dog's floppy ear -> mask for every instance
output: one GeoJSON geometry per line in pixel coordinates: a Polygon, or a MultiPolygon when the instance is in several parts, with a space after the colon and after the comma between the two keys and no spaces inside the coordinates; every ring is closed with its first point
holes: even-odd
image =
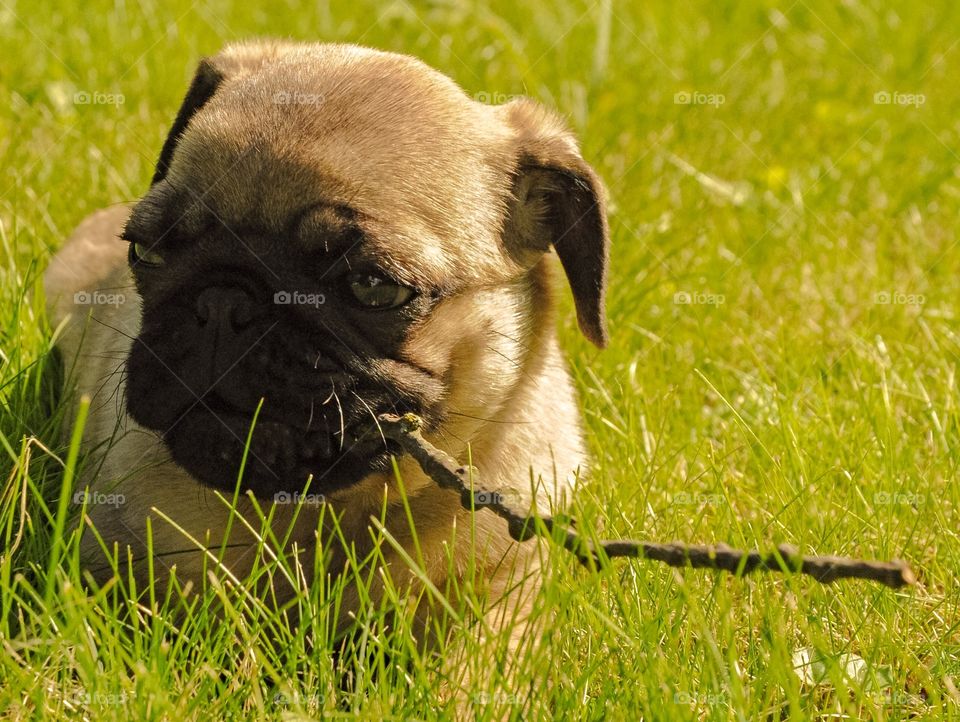
{"type": "Polygon", "coordinates": [[[175,150],[181,136],[194,114],[207,103],[214,94],[224,78],[223,72],[215,66],[214,62],[210,58],[205,58],[200,61],[193,79],[162,148],[151,183],[153,185],[163,180],[167,173],[175,150]]]}
{"type": "Polygon", "coordinates": [[[500,107],[517,135],[517,167],[505,235],[512,251],[521,257],[534,253],[538,257],[552,246],[559,257],[573,294],[579,325],[586,338],[602,349],[608,342],[605,314],[605,296],[609,249],[609,234],[603,189],[597,174],[582,158],[573,135],[555,115],[530,100],[520,98],[500,107]]]}
{"type": "Polygon", "coordinates": [[[265,64],[282,56],[295,47],[288,42],[268,39],[230,44],[215,56],[201,59],[193,79],[161,150],[151,185],[161,182],[166,176],[179,141],[193,116],[209,102],[225,80],[255,72],[265,64]]]}

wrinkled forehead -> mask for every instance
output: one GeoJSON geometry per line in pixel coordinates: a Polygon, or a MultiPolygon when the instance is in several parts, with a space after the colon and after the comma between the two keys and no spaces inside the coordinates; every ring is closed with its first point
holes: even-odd
{"type": "Polygon", "coordinates": [[[232,228],[262,227],[263,232],[279,234],[302,209],[320,203],[352,208],[373,243],[382,242],[384,252],[402,255],[396,262],[415,265],[429,275],[472,272],[489,275],[492,267],[502,263],[499,238],[513,171],[508,132],[488,107],[470,100],[449,80],[424,66],[412,67],[378,59],[363,58],[327,67],[313,59],[277,63],[252,74],[227,80],[192,119],[176,150],[166,182],[199,196],[185,211],[196,214],[214,214],[221,223],[232,228]]]}

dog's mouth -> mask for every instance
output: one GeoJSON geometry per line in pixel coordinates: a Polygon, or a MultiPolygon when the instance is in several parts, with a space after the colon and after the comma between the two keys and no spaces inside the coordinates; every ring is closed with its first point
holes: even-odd
{"type": "Polygon", "coordinates": [[[193,370],[205,368],[202,359],[173,373],[150,353],[137,353],[137,344],[128,364],[127,410],[137,423],[161,435],[174,461],[201,484],[233,494],[236,488],[267,500],[280,496],[287,498],[308,488],[321,495],[352,485],[372,473],[389,469],[391,455],[399,455],[399,447],[385,438],[376,428],[379,413],[421,412],[419,404],[405,400],[380,385],[371,385],[343,372],[328,376],[332,389],[328,396],[300,383],[294,373],[277,375],[274,369],[240,363],[205,392],[199,393],[207,379],[193,370]]]}
{"type": "Polygon", "coordinates": [[[354,484],[372,473],[389,469],[390,456],[400,451],[377,430],[377,416],[382,413],[419,413],[438,404],[418,383],[421,373],[380,349],[333,310],[324,309],[323,324],[291,304],[265,303],[261,287],[241,274],[227,274],[212,284],[184,284],[153,302],[145,300],[140,334],[133,342],[126,364],[126,404],[128,413],[139,424],[161,435],[174,461],[204,485],[232,493],[237,488],[265,499],[302,492],[309,482],[311,493],[325,494],[354,484]]]}
{"type": "Polygon", "coordinates": [[[317,414],[307,428],[291,424],[266,413],[241,409],[212,394],[182,411],[174,424],[162,434],[175,462],[202,483],[211,487],[232,492],[240,479],[240,490],[250,490],[259,498],[287,497],[302,491],[309,484],[310,489],[328,492],[351,485],[371,473],[388,469],[390,456],[401,454],[399,446],[379,433],[374,417],[348,425],[331,419],[330,414],[317,414]]]}

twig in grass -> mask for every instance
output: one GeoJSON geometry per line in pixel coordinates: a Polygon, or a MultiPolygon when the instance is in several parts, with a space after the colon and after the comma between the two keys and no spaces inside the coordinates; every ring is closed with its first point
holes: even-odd
{"type": "Polygon", "coordinates": [[[486,489],[478,481],[476,470],[461,466],[451,457],[428,442],[421,435],[422,420],[414,414],[399,416],[386,414],[378,417],[381,433],[398,444],[417,461],[424,473],[440,486],[458,493],[463,507],[468,510],[474,509],[477,497],[485,499],[483,506],[505,520],[512,538],[522,542],[536,535],[559,538],[561,545],[586,565],[605,566],[611,557],[628,557],[655,560],[671,566],[717,569],[742,574],[757,570],[800,573],[810,576],[823,584],[846,578],[867,579],[895,588],[915,584],[915,575],[907,564],[901,561],[883,562],[832,556],[802,556],[793,546],[781,545],[773,552],[743,551],[721,544],[714,546],[648,542],[628,539],[592,541],[581,536],[567,524],[548,517],[530,517],[509,507],[496,490],[486,489]]]}

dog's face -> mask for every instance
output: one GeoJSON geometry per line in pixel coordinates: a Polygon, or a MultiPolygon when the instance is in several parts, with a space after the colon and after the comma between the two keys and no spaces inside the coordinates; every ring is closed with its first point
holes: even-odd
{"type": "Polygon", "coordinates": [[[598,182],[561,123],[528,100],[492,108],[473,101],[445,77],[410,58],[347,46],[262,44],[234,46],[201,64],[161,154],[151,189],[135,208],[124,234],[142,304],[142,324],[127,363],[127,405],[136,422],[163,435],[175,461],[205,485],[233,490],[249,438],[242,487],[262,497],[300,488],[312,474],[312,490],[334,491],[386,466],[391,449],[375,431],[375,417],[380,413],[414,411],[441,432],[452,418],[489,418],[503,409],[520,379],[520,357],[536,335],[549,333],[551,301],[542,257],[553,245],[571,282],[581,327],[593,342],[604,344],[603,298],[608,236],[598,182]]]}

